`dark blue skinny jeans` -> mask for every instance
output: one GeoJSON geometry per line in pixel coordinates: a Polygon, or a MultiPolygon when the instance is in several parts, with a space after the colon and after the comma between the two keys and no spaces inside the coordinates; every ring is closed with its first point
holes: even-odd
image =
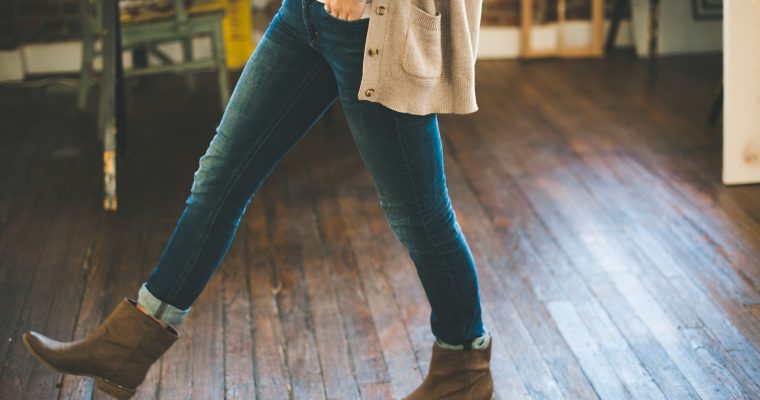
{"type": "Polygon", "coordinates": [[[166,312],[184,316],[206,285],[227,252],[247,207],[255,193],[283,157],[310,129],[337,99],[341,101],[352,136],[364,164],[370,172],[388,223],[397,237],[408,250],[432,309],[430,320],[432,332],[439,339],[450,344],[463,343],[484,334],[475,262],[450,202],[444,172],[442,145],[436,113],[422,116],[397,112],[377,103],[356,99],[361,78],[368,19],[342,21],[327,13],[322,3],[312,0],[285,0],[244,68],[206,153],[200,159],[185,207],[158,262],[141,290],[141,297],[151,297],[154,302],[144,301],[151,312],[160,317],[166,312]]]}

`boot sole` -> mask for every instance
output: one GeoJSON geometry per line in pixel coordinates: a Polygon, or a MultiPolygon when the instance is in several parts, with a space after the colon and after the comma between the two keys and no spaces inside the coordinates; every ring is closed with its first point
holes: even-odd
{"type": "Polygon", "coordinates": [[[28,341],[26,332],[22,336],[23,342],[28,351],[44,366],[54,371],[65,374],[90,377],[96,379],[96,384],[97,388],[104,392],[121,400],[126,400],[132,397],[136,393],[136,389],[130,389],[110,381],[104,378],[92,374],[73,372],[60,369],[52,365],[39,354],[28,341]]]}

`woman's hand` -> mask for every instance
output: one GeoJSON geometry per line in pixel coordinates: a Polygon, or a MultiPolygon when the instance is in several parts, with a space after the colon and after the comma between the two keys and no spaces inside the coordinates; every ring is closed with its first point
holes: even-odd
{"type": "Polygon", "coordinates": [[[339,19],[352,20],[360,18],[365,8],[366,4],[366,0],[325,0],[324,9],[333,16],[339,19]]]}

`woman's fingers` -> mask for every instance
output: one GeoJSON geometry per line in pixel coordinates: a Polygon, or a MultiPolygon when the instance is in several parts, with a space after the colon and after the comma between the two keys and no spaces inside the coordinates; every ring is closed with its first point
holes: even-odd
{"type": "Polygon", "coordinates": [[[334,5],[331,5],[325,4],[325,8],[328,12],[330,14],[335,17],[339,19],[349,19],[349,17],[345,11],[338,5],[334,3],[334,5]]]}
{"type": "Polygon", "coordinates": [[[364,0],[359,1],[355,0],[347,1],[339,1],[326,1],[324,5],[325,10],[333,16],[339,19],[350,20],[356,19],[361,16],[366,4],[364,0]]]}

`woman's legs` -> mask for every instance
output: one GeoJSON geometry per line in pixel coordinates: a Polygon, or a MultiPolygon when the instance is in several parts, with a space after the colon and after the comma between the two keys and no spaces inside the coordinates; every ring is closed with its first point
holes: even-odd
{"type": "Polygon", "coordinates": [[[396,236],[408,249],[432,309],[430,320],[433,333],[439,339],[449,344],[470,346],[472,340],[484,334],[475,264],[471,252],[457,220],[448,195],[444,170],[442,146],[436,114],[415,115],[398,112],[377,103],[358,100],[357,95],[361,81],[365,50],[365,37],[368,25],[364,22],[353,21],[343,22],[321,12],[322,4],[314,1],[312,5],[315,25],[319,38],[317,48],[325,57],[336,76],[341,100],[351,132],[362,159],[372,176],[387,220],[396,236]]]}
{"type": "Polygon", "coordinates": [[[389,223],[399,240],[408,248],[431,306],[431,328],[437,338],[449,344],[462,344],[483,335],[477,275],[473,258],[448,196],[437,114],[421,116],[397,112],[382,105],[356,99],[361,77],[368,20],[341,21],[324,12],[323,4],[312,0],[286,0],[243,72],[214,138],[200,162],[186,207],[158,263],[140,294],[140,303],[162,319],[180,321],[207,283],[226,253],[247,205],[256,191],[282,157],[318,119],[339,94],[357,149],[372,176],[389,223]]]}
{"type": "MultiPolygon", "coordinates": [[[[159,260],[139,294],[139,303],[156,317],[176,324],[180,323],[219,265],[230,246],[240,221],[255,193],[281,159],[306,133],[337,98],[336,82],[333,73],[321,54],[309,45],[301,20],[283,6],[274,19],[246,65],[208,148],[200,160],[185,208],[159,260]]],[[[290,6],[301,6],[288,0],[290,6]]]]}
{"type": "Polygon", "coordinates": [[[35,332],[25,332],[23,339],[29,351],[46,366],[69,374],[85,374],[96,378],[101,389],[123,400],[133,396],[153,363],[175,342],[179,335],[173,327],[147,317],[141,307],[162,321],[179,324],[226,254],[248,203],[283,156],[297,143],[339,95],[360,155],[372,176],[388,220],[395,233],[408,249],[432,307],[431,322],[434,335],[450,345],[462,345],[470,351],[452,350],[448,353],[435,345],[428,377],[410,398],[417,399],[442,398],[438,394],[465,393],[467,398],[490,398],[493,385],[489,372],[490,346],[475,351],[478,336],[484,335],[474,261],[449,200],[443,166],[443,156],[436,114],[418,116],[396,112],[379,104],[357,100],[368,21],[341,21],[327,14],[316,0],[286,0],[242,73],[211,143],[200,161],[184,210],[157,265],[139,294],[138,303],[126,297],[100,326],[83,339],[62,343],[35,332]]]}
{"type": "Polygon", "coordinates": [[[381,104],[357,99],[362,76],[365,59],[365,47],[377,45],[365,43],[368,21],[340,21],[323,11],[322,4],[312,0],[305,0],[312,11],[314,25],[319,37],[316,47],[324,56],[337,78],[339,95],[357,148],[364,163],[371,175],[388,222],[396,236],[407,247],[431,306],[430,324],[437,341],[433,344],[431,361],[426,379],[404,399],[414,400],[466,398],[476,400],[492,399],[493,381],[490,370],[491,338],[482,322],[477,275],[474,260],[452,207],[446,184],[442,146],[436,114],[414,115],[394,111],[381,104]]]}
{"type": "Polygon", "coordinates": [[[372,175],[380,200],[380,204],[395,235],[408,249],[432,309],[430,319],[432,331],[437,338],[449,344],[464,344],[483,334],[476,268],[471,252],[457,220],[447,191],[442,148],[436,115],[416,116],[396,112],[375,103],[359,102],[345,108],[356,145],[366,166],[372,175]]]}

